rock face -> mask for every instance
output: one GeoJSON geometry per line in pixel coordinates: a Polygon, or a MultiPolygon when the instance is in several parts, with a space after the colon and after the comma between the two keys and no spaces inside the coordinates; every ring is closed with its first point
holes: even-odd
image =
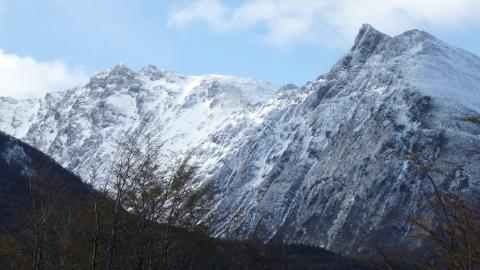
{"type": "Polygon", "coordinates": [[[177,153],[195,146],[195,161],[200,167],[200,179],[215,185],[215,236],[242,239],[253,234],[263,239],[277,238],[290,242],[313,244],[337,251],[356,250],[363,231],[371,233],[384,243],[394,246],[406,245],[411,242],[409,218],[422,213],[418,203],[428,191],[428,185],[403,156],[405,150],[421,154],[431,165],[452,169],[455,165],[446,161],[464,164],[462,187],[456,187],[444,182],[445,188],[457,188],[480,195],[480,156],[472,150],[480,144],[480,127],[458,119],[480,114],[480,59],[476,56],[448,45],[425,32],[413,30],[392,38],[364,24],[351,50],[326,74],[300,88],[288,85],[279,89],[269,84],[251,80],[216,76],[186,77],[148,67],[137,74],[120,65],[96,76],[87,84],[62,93],[54,93],[39,101],[0,100],[0,109],[14,107],[24,114],[0,116],[2,129],[33,144],[79,174],[84,176],[86,167],[97,159],[109,159],[114,139],[124,130],[135,126],[144,112],[155,112],[154,129],[161,138],[169,139],[165,150],[177,153]],[[23,109],[26,104],[39,104],[30,115],[23,109]],[[18,129],[4,123],[14,123],[12,117],[16,117],[18,129]]]}
{"type": "Polygon", "coordinates": [[[88,170],[91,165],[112,158],[113,148],[124,132],[135,129],[146,116],[152,120],[148,130],[156,134],[161,141],[166,141],[164,148],[167,153],[178,154],[199,146],[201,142],[207,141],[211,135],[231,122],[234,118],[239,117],[254,109],[274,95],[278,88],[272,84],[248,79],[219,75],[194,76],[186,77],[170,71],[160,70],[153,66],[146,66],[137,74],[123,65],[118,65],[95,76],[87,83],[63,92],[49,93],[41,100],[22,100],[18,101],[8,98],[0,98],[0,128],[5,132],[22,139],[46,153],[66,167],[84,178],[88,177],[88,170]]]}
{"type": "Polygon", "coordinates": [[[480,128],[457,119],[461,117],[480,114],[480,58],[450,46],[421,31],[410,31],[393,38],[387,36],[368,26],[363,26],[351,50],[326,74],[299,90],[292,96],[277,96],[263,107],[262,121],[243,136],[233,148],[237,149],[221,161],[222,165],[212,178],[219,187],[220,200],[217,210],[222,218],[217,230],[219,236],[247,235],[254,231],[263,238],[279,237],[289,241],[318,245],[339,251],[356,249],[363,231],[372,233],[382,242],[398,246],[409,241],[411,216],[422,213],[417,206],[428,188],[426,181],[415,173],[415,169],[403,156],[405,151],[412,151],[420,154],[435,166],[446,167],[442,160],[465,164],[465,173],[470,181],[464,188],[479,194],[480,157],[471,153],[480,142],[480,128]]]}

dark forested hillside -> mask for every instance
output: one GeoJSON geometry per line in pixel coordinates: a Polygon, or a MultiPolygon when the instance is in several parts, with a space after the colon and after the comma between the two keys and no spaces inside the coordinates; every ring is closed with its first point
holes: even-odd
{"type": "Polygon", "coordinates": [[[18,215],[29,207],[31,203],[30,192],[30,187],[31,181],[39,177],[40,174],[49,176],[58,179],[58,181],[64,183],[62,186],[65,190],[62,192],[67,192],[78,198],[85,196],[88,191],[88,187],[81,181],[81,179],[69,171],[64,169],[51,158],[34,148],[12,137],[0,132],[0,226],[7,226],[13,222],[12,218],[18,215]]]}

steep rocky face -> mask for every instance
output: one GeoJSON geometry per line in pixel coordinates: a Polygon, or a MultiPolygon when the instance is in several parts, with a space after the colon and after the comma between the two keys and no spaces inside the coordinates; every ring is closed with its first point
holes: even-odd
{"type": "Polygon", "coordinates": [[[29,129],[31,124],[34,120],[35,114],[38,109],[40,105],[40,100],[36,99],[26,100],[16,100],[12,98],[6,97],[0,97],[0,130],[5,132],[11,135],[19,138],[23,138],[29,129]]]}
{"type": "Polygon", "coordinates": [[[458,120],[465,116],[480,114],[480,58],[447,45],[424,32],[414,30],[391,38],[366,25],[361,30],[351,50],[329,72],[290,95],[278,95],[253,114],[262,120],[242,131],[238,137],[225,142],[223,146],[235,149],[221,160],[211,179],[217,188],[218,202],[215,212],[219,217],[217,235],[225,237],[245,237],[253,233],[264,239],[275,237],[288,241],[318,245],[339,251],[356,250],[363,231],[371,233],[383,243],[398,247],[411,242],[409,221],[411,217],[422,213],[417,204],[430,189],[424,178],[420,177],[404,156],[405,151],[412,151],[420,154],[434,166],[454,168],[447,161],[465,165],[464,172],[468,179],[462,189],[479,195],[480,157],[472,151],[480,142],[480,127],[458,120]]]}
{"type": "MultiPolygon", "coordinates": [[[[243,238],[253,234],[263,239],[278,238],[289,242],[308,243],[339,251],[356,250],[363,231],[369,232],[385,243],[398,246],[410,243],[409,218],[422,212],[417,203],[430,188],[403,155],[406,150],[421,154],[431,165],[452,168],[456,165],[443,161],[451,161],[464,165],[465,180],[459,189],[480,195],[480,156],[472,151],[480,142],[480,128],[458,118],[480,114],[480,58],[444,43],[424,32],[415,30],[391,38],[365,24],[360,31],[351,50],[326,74],[300,88],[288,84],[280,89],[266,83],[223,76],[186,77],[149,66],[136,73],[120,65],[96,76],[87,84],[62,93],[53,93],[38,101],[0,100],[0,110],[15,108],[21,113],[0,115],[0,128],[33,144],[84,177],[89,166],[99,161],[110,159],[115,139],[124,131],[135,127],[145,114],[154,113],[151,130],[166,142],[165,151],[175,154],[195,148],[194,162],[199,166],[199,183],[214,183],[216,198],[211,210],[217,218],[214,224],[218,237],[243,238]]],[[[457,188],[447,183],[443,183],[446,188],[457,188]]]]}
{"type": "Polygon", "coordinates": [[[196,147],[213,133],[229,123],[234,118],[242,115],[255,108],[275,94],[279,88],[271,84],[250,79],[219,75],[194,76],[186,77],[171,71],[160,70],[153,66],[147,66],[136,73],[121,64],[98,74],[85,84],[63,92],[48,93],[43,99],[19,101],[7,98],[0,99],[0,127],[3,131],[22,139],[48,154],[67,168],[87,179],[90,166],[112,158],[113,148],[118,140],[125,132],[136,128],[144,118],[148,117],[151,121],[147,131],[154,133],[160,140],[166,142],[164,149],[166,154],[179,154],[196,147]]]}

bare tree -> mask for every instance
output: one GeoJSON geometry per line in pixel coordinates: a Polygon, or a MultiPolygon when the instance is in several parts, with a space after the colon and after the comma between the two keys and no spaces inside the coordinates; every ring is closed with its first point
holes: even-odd
{"type": "Polygon", "coordinates": [[[68,260],[71,253],[71,241],[74,231],[74,200],[71,195],[71,191],[65,184],[59,175],[55,175],[50,166],[43,164],[38,164],[35,167],[35,173],[31,175],[29,185],[31,205],[24,219],[31,229],[26,232],[30,237],[31,245],[31,252],[33,259],[33,269],[40,270],[53,268],[56,269],[67,269],[68,260]]]}
{"type": "Polygon", "coordinates": [[[111,270],[113,263],[115,253],[120,216],[125,209],[125,202],[128,189],[132,188],[131,183],[131,179],[134,179],[142,162],[141,158],[143,149],[145,148],[145,138],[142,136],[146,129],[148,123],[148,119],[144,119],[137,129],[126,134],[124,140],[119,142],[117,150],[115,154],[115,158],[111,165],[109,173],[106,180],[107,188],[110,192],[112,198],[114,202],[113,210],[110,219],[111,220],[110,229],[107,246],[107,262],[106,269],[111,270]]]}
{"type": "MultiPolygon", "coordinates": [[[[118,259],[122,258],[122,263],[127,264],[136,269],[170,269],[173,265],[178,268],[178,261],[184,253],[179,253],[179,246],[175,245],[179,230],[188,233],[200,226],[199,222],[205,212],[206,206],[211,194],[209,187],[197,188],[192,188],[190,184],[194,179],[196,169],[189,164],[191,155],[187,154],[184,158],[177,158],[169,168],[162,165],[161,144],[148,130],[150,118],[146,117],[136,129],[125,134],[124,138],[118,142],[118,147],[108,173],[103,179],[105,190],[112,202],[109,211],[108,233],[106,247],[106,262],[105,269],[109,270],[119,263],[118,259]],[[122,241],[120,249],[118,241],[122,241]],[[174,258],[177,263],[171,263],[174,258]],[[124,256],[117,256],[120,252],[124,256]]],[[[92,244],[91,269],[97,269],[97,259],[101,221],[98,198],[93,198],[92,203],[95,222],[92,244]]],[[[102,179],[93,169],[92,179],[102,179]]]]}
{"type": "Polygon", "coordinates": [[[433,194],[428,198],[426,198],[427,208],[431,213],[431,218],[424,218],[420,217],[414,218],[412,222],[420,231],[415,237],[420,239],[427,243],[431,248],[431,252],[428,257],[423,256],[417,258],[420,265],[426,269],[438,269],[438,267],[456,269],[463,269],[468,270],[480,268],[480,205],[478,199],[463,193],[461,188],[461,184],[464,179],[463,166],[458,166],[453,170],[448,172],[430,167],[416,154],[411,153],[407,156],[416,166],[420,173],[422,173],[429,182],[433,190],[433,194]],[[444,190],[440,189],[433,174],[437,174],[457,188],[454,190],[444,190]],[[435,258],[435,261],[430,260],[429,257],[435,258]]]}
{"type": "Polygon", "coordinates": [[[100,162],[90,168],[88,180],[90,191],[88,195],[86,219],[90,218],[93,223],[93,227],[89,236],[91,239],[91,245],[90,268],[92,270],[98,269],[99,262],[98,261],[100,246],[101,236],[105,221],[105,216],[107,212],[108,205],[108,200],[106,183],[98,172],[104,163],[100,162]]]}

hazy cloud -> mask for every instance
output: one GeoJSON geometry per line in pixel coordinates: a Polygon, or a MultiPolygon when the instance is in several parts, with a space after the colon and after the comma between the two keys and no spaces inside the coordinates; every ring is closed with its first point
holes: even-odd
{"type": "Polygon", "coordinates": [[[480,16],[480,1],[476,0],[332,0],[247,0],[237,6],[227,5],[224,1],[216,0],[197,0],[180,7],[172,7],[167,23],[168,27],[183,28],[195,23],[206,23],[212,31],[224,33],[232,31],[261,31],[260,40],[269,45],[282,48],[298,43],[317,43],[325,45],[334,45],[343,44],[350,41],[363,23],[369,23],[390,34],[395,34],[410,28],[428,27],[446,29],[454,29],[462,26],[466,23],[478,23],[480,16]]]}
{"type": "Polygon", "coordinates": [[[86,80],[86,76],[81,70],[68,68],[63,62],[57,60],[46,62],[40,62],[30,57],[21,57],[14,54],[7,53],[0,49],[0,96],[7,96],[17,98],[26,98],[39,97],[50,91],[64,90],[86,80]]]}

